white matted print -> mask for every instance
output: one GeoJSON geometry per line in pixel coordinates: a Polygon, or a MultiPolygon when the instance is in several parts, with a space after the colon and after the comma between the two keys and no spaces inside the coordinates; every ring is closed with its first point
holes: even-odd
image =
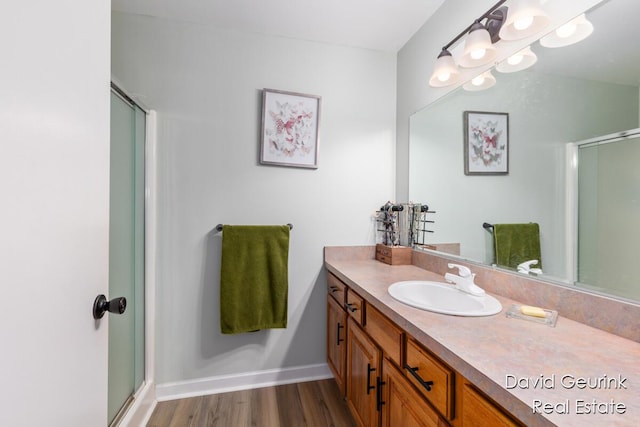
{"type": "Polygon", "coordinates": [[[509,137],[508,114],[504,113],[464,111],[464,168],[466,175],[479,175],[484,174],[488,175],[509,174],[509,137]]]}
{"type": "Polygon", "coordinates": [[[313,168],[318,168],[319,129],[321,97],[312,95],[266,89],[263,89],[263,102],[260,164],[313,168]]]}

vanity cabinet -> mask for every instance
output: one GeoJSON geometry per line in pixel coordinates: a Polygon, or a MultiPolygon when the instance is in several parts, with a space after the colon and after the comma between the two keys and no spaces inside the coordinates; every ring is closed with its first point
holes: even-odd
{"type": "Polygon", "coordinates": [[[408,426],[425,427],[473,427],[522,426],[494,402],[482,394],[478,388],[454,370],[332,274],[328,272],[328,322],[327,345],[328,363],[358,425],[362,427],[404,427],[408,426]]]}
{"type": "Polygon", "coordinates": [[[380,377],[382,353],[374,341],[359,327],[351,316],[348,320],[348,344],[346,396],[348,405],[359,426],[379,426],[379,421],[380,377]]]}
{"type": "Polygon", "coordinates": [[[347,338],[347,324],[346,320],[347,316],[344,309],[330,294],[327,299],[327,358],[328,364],[333,373],[337,384],[344,397],[346,390],[345,386],[346,376],[347,338]]]}

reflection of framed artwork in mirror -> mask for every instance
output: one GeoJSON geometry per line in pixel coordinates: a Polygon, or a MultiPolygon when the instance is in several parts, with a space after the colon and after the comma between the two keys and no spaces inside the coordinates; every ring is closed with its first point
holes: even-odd
{"type": "Polygon", "coordinates": [[[508,113],[464,111],[464,167],[465,175],[504,175],[509,173],[509,138],[508,113]]]}

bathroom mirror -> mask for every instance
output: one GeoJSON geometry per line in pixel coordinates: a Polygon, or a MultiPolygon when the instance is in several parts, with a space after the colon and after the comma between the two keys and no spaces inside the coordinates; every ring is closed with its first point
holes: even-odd
{"type": "MultiPolygon", "coordinates": [[[[427,238],[429,243],[459,243],[461,258],[488,264],[494,264],[493,236],[482,223],[522,223],[535,222],[539,224],[544,277],[565,284],[577,284],[577,240],[592,241],[603,230],[582,228],[578,237],[576,193],[577,174],[575,168],[573,143],[640,127],[640,51],[634,43],[640,39],[640,29],[635,22],[640,13],[640,3],[636,0],[608,0],[585,12],[594,27],[593,35],[576,44],[560,48],[544,48],[537,42],[530,46],[538,57],[537,63],[528,69],[514,73],[492,72],[497,81],[496,85],[484,91],[468,92],[460,88],[416,113],[410,119],[410,164],[409,199],[426,203],[435,211],[431,234],[427,238]],[[463,115],[465,111],[508,113],[509,120],[509,170],[507,175],[464,175],[463,115]]],[[[618,292],[613,288],[597,290],[619,297],[638,299],[618,292]]],[[[615,207],[597,205],[594,209],[606,209],[615,207]]],[[[637,200],[638,194],[629,194],[630,199],[637,200]]],[[[638,228],[635,222],[628,227],[638,228]]]]}

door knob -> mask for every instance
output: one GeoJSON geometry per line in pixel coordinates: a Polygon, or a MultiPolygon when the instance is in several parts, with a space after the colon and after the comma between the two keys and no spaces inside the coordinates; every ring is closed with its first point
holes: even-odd
{"type": "Polygon", "coordinates": [[[100,294],[96,298],[94,302],[93,309],[93,315],[94,319],[101,319],[106,311],[117,314],[122,314],[125,312],[127,303],[125,297],[121,297],[115,298],[109,301],[105,295],[100,294]]]}

